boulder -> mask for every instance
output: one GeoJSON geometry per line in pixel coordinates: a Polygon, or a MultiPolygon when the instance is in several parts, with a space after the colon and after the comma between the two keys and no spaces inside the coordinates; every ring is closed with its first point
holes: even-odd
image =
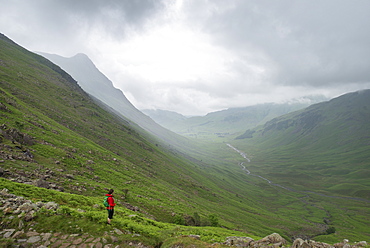
{"type": "Polygon", "coordinates": [[[41,237],[39,236],[31,236],[27,241],[27,243],[35,243],[41,240],[41,237]]]}
{"type": "Polygon", "coordinates": [[[191,235],[187,235],[187,237],[192,238],[198,240],[200,240],[200,235],[190,234],[191,235]]]}
{"type": "Polygon", "coordinates": [[[254,239],[253,239],[249,237],[240,237],[230,236],[232,237],[227,237],[225,242],[223,244],[225,245],[232,246],[247,247],[254,242],[254,239]]]}
{"type": "Polygon", "coordinates": [[[29,212],[25,215],[24,220],[24,221],[28,222],[32,220],[36,217],[36,212],[33,210],[29,212]]]}
{"type": "Polygon", "coordinates": [[[40,179],[36,181],[35,181],[34,185],[38,187],[40,187],[48,189],[50,188],[49,184],[50,183],[44,180],[40,179]]]}
{"type": "Polygon", "coordinates": [[[9,190],[5,188],[3,188],[0,193],[0,194],[4,195],[8,194],[9,190]]]}
{"type": "Polygon", "coordinates": [[[11,214],[13,211],[13,209],[9,207],[8,207],[4,209],[3,210],[4,214],[11,214]]]}
{"type": "Polygon", "coordinates": [[[356,244],[358,247],[366,247],[368,245],[366,241],[361,241],[356,244]]]}
{"type": "Polygon", "coordinates": [[[23,204],[19,207],[20,210],[26,213],[30,212],[31,210],[35,209],[35,208],[36,205],[36,210],[37,208],[36,204],[34,207],[34,205],[31,203],[27,202],[23,204]]]}
{"type": "Polygon", "coordinates": [[[311,248],[311,247],[308,243],[308,242],[300,238],[298,238],[295,240],[294,241],[291,247],[292,248],[311,248]]]}
{"type": "Polygon", "coordinates": [[[261,244],[268,245],[273,244],[274,246],[278,246],[280,247],[288,243],[287,242],[287,241],[278,234],[277,233],[273,233],[256,242],[256,243],[261,244]]]}
{"type": "Polygon", "coordinates": [[[75,179],[73,175],[71,174],[67,174],[64,176],[68,179],[70,179],[74,180],[75,179]]]}
{"type": "Polygon", "coordinates": [[[1,232],[4,233],[3,236],[3,238],[9,238],[15,231],[15,229],[6,229],[1,232]]]}
{"type": "Polygon", "coordinates": [[[45,203],[44,207],[47,209],[52,210],[56,210],[60,207],[59,206],[57,203],[53,202],[49,202],[45,203]]]}

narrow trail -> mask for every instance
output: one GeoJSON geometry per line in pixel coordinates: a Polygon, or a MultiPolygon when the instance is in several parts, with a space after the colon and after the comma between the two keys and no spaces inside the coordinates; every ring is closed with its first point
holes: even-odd
{"type": "MultiPolygon", "coordinates": [[[[300,193],[305,195],[308,196],[307,194],[313,194],[318,195],[323,197],[332,198],[345,199],[350,200],[361,201],[365,202],[370,203],[370,200],[361,198],[352,197],[338,196],[334,196],[326,195],[324,194],[311,191],[301,191],[297,190],[274,183],[270,180],[259,175],[253,174],[248,170],[244,164],[244,162],[240,162],[239,165],[241,166],[242,170],[246,172],[246,174],[252,176],[257,177],[268,182],[270,184],[274,186],[279,187],[288,191],[300,193]]],[[[227,144],[230,148],[239,153],[243,158],[247,160],[248,163],[252,162],[251,161],[244,152],[242,152],[230,144],[227,144]]]]}

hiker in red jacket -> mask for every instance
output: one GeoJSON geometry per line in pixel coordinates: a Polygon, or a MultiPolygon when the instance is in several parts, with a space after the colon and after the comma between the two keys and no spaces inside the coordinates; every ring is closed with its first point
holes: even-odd
{"type": "Polygon", "coordinates": [[[114,202],[114,198],[113,198],[114,196],[112,195],[114,191],[113,189],[110,189],[108,193],[108,194],[104,195],[108,197],[107,200],[107,201],[109,205],[106,209],[107,209],[108,213],[108,215],[107,224],[111,225],[111,219],[113,219],[114,211],[114,207],[116,204],[114,202]]]}

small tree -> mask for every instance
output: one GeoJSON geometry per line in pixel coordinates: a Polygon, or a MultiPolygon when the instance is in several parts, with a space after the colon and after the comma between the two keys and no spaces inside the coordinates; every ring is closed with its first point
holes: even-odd
{"type": "Polygon", "coordinates": [[[326,230],[326,234],[332,234],[336,232],[336,228],[332,226],[330,227],[326,230]]]}
{"type": "Polygon", "coordinates": [[[211,214],[208,216],[209,222],[210,220],[210,225],[215,227],[219,226],[219,222],[218,217],[216,214],[211,214]]]}
{"type": "Polygon", "coordinates": [[[173,220],[175,224],[181,225],[185,225],[185,221],[182,214],[177,214],[174,216],[174,220],[173,220]]]}
{"type": "Polygon", "coordinates": [[[184,217],[185,225],[190,226],[195,226],[195,221],[193,217],[194,216],[188,215],[184,215],[184,217]]]}
{"type": "Polygon", "coordinates": [[[123,194],[124,198],[127,198],[129,190],[130,189],[123,189],[123,194]]]}
{"type": "Polygon", "coordinates": [[[196,226],[200,226],[201,222],[200,216],[196,211],[193,216],[194,220],[194,225],[196,226]]]}

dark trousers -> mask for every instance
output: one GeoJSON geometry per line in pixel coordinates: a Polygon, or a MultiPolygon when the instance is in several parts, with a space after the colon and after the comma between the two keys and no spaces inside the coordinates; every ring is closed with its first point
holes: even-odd
{"type": "Polygon", "coordinates": [[[108,213],[108,217],[109,219],[113,219],[114,211],[114,209],[107,209],[108,213]]]}

